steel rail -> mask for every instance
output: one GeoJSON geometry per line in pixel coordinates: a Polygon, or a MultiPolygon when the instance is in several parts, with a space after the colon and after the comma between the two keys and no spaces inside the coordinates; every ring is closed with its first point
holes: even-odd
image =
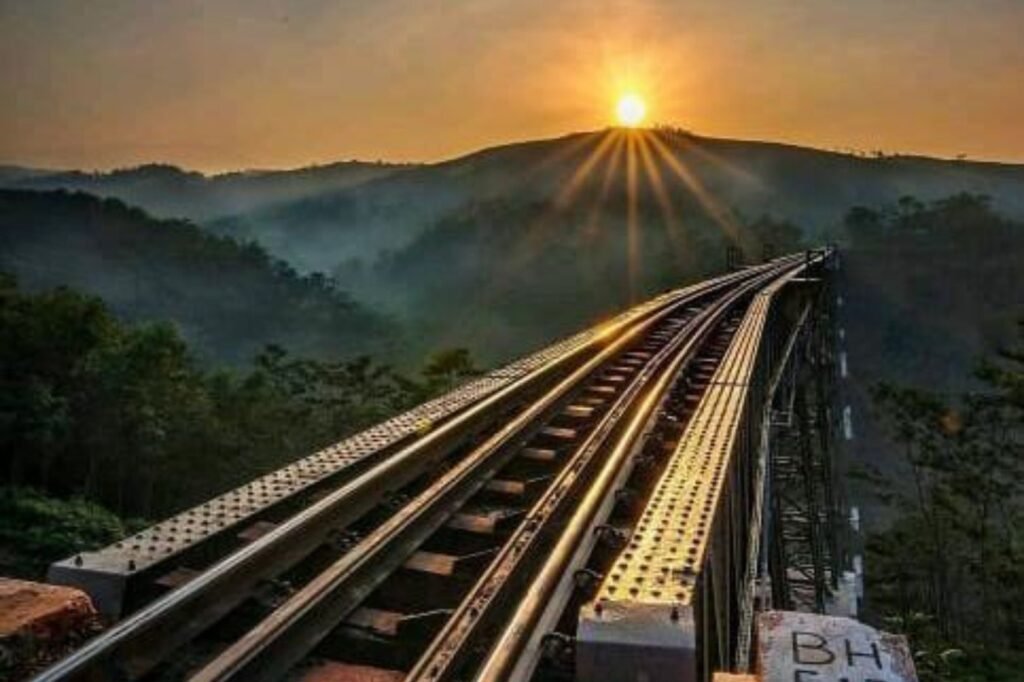
{"type": "MultiPolygon", "coordinates": [[[[683,347],[677,349],[669,364],[660,368],[655,383],[606,458],[594,482],[590,485],[531,583],[529,592],[520,600],[475,676],[477,680],[501,681],[529,679],[535,665],[540,632],[536,627],[545,612],[560,611],[566,599],[554,599],[558,587],[570,584],[572,566],[585,558],[589,544],[584,541],[601,511],[610,509],[612,487],[627,473],[625,464],[642,444],[642,436],[654,427],[651,418],[669,393],[681,370],[709,335],[735,306],[784,273],[783,268],[742,285],[704,313],[683,347]],[[523,657],[526,648],[531,648],[533,655],[523,657]]],[[[483,608],[496,602],[497,586],[491,576],[509,572],[510,568],[501,563],[518,563],[529,549],[511,540],[492,566],[492,570],[479,581],[471,596],[477,595],[477,599],[467,599],[456,615],[409,675],[407,680],[428,681],[450,679],[456,672],[454,663],[471,640],[471,632],[484,622],[483,608]]],[[[543,508],[541,499],[536,508],[543,508]]]]}
{"type": "Polygon", "coordinates": [[[197,635],[244,600],[261,580],[286,571],[323,542],[330,530],[352,522],[372,507],[384,492],[395,489],[428,466],[441,453],[451,449],[468,432],[478,428],[508,403],[555,374],[587,351],[667,313],[795,258],[788,258],[722,278],[678,296],[668,296],[663,304],[638,320],[610,328],[595,341],[560,358],[488,396],[306,508],[250,544],[229,555],[203,573],[111,628],[34,678],[38,682],[74,679],[94,680],[133,679],[145,673],[167,653],[197,635]]]}
{"type": "MultiPolygon", "coordinates": [[[[52,564],[47,574],[51,582],[85,588],[102,614],[117,619],[156,598],[154,583],[177,567],[206,568],[240,547],[240,529],[262,521],[278,522],[330,486],[339,486],[416,439],[423,431],[449,419],[474,402],[570,352],[597,348],[602,337],[642,317],[674,298],[696,295],[714,284],[713,280],[674,290],[632,308],[599,325],[592,327],[494,370],[447,393],[215,497],[195,507],[187,509],[97,551],[82,552],[52,564]]],[[[719,284],[744,275],[730,274],[717,279],[719,284]]]]}
{"type": "Polygon", "coordinates": [[[662,294],[603,322],[492,371],[453,390],[191,508],[187,509],[96,551],[83,552],[50,565],[48,580],[86,589],[98,610],[114,620],[134,611],[167,591],[159,586],[180,579],[174,572],[176,568],[204,569],[238,549],[247,538],[243,534],[258,523],[278,523],[318,495],[353,478],[419,437],[424,431],[450,419],[475,402],[558,358],[599,347],[603,338],[677,298],[696,296],[713,286],[747,275],[738,272],[662,294]]]}
{"type": "Polygon", "coordinates": [[[710,669],[732,665],[734,624],[739,593],[731,581],[747,575],[738,569],[746,557],[739,545],[746,540],[752,466],[748,450],[757,429],[767,363],[766,330],[774,296],[800,273],[827,258],[828,251],[813,255],[809,251],[802,267],[793,268],[756,294],[712,381],[714,388],[703,396],[644,509],[629,548],[616,556],[616,570],[603,579],[599,595],[584,608],[579,620],[584,648],[577,648],[577,679],[597,680],[624,675],[668,679],[672,676],[648,656],[669,638],[675,643],[670,657],[680,674],[710,680],[710,669]],[[634,629],[640,622],[650,629],[647,637],[637,637],[634,629]],[[626,652],[617,658],[608,654],[617,646],[626,652]]]}
{"type": "MultiPolygon", "coordinates": [[[[212,682],[232,679],[251,680],[276,679],[307,653],[391,572],[493,475],[514,452],[510,446],[525,445],[524,431],[541,426],[539,422],[574,389],[605,366],[659,322],[668,319],[677,308],[669,308],[636,326],[574,372],[461,461],[458,465],[321,574],[237,642],[222,653],[191,678],[192,682],[212,682]]],[[[597,427],[579,447],[576,454],[550,486],[553,490],[562,487],[565,472],[572,470],[578,454],[594,447],[617,422],[624,408],[646,382],[648,373],[641,369],[597,427]]],[[[648,367],[661,361],[673,346],[670,342],[648,362],[648,367]]],[[[691,327],[687,325],[676,334],[684,338],[691,327]]]]}

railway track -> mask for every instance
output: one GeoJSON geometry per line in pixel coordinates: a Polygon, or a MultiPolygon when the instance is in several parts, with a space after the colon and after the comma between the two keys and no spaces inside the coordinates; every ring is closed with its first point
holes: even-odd
{"type": "Polygon", "coordinates": [[[782,259],[661,298],[652,305],[500,385],[344,476],[247,544],[210,563],[181,586],[147,604],[36,679],[42,681],[73,679],[299,680],[309,667],[329,668],[338,678],[372,672],[384,679],[444,680],[573,679],[573,637],[580,607],[591,599],[630,534],[670,452],[680,439],[756,293],[805,265],[804,255],[782,259]]]}

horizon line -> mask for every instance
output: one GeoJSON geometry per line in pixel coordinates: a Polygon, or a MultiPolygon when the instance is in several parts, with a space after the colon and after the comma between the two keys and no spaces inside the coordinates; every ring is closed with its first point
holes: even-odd
{"type": "MultiPolygon", "coordinates": [[[[549,143],[575,136],[598,134],[621,127],[609,125],[598,129],[574,131],[548,136],[516,139],[488,144],[431,160],[394,160],[386,158],[369,159],[356,157],[315,160],[297,165],[233,167],[206,167],[190,166],[167,160],[153,160],[93,167],[66,167],[38,166],[16,160],[0,160],[0,168],[20,169],[46,174],[77,172],[85,174],[110,174],[120,171],[131,171],[150,166],[164,166],[210,178],[249,173],[281,173],[296,172],[347,163],[353,164],[430,167],[454,162],[476,155],[508,147],[537,143],[549,143]]],[[[782,146],[829,154],[841,155],[864,160],[913,159],[943,162],[954,162],[1011,166],[1024,166],[1024,159],[981,157],[961,154],[950,157],[923,152],[822,146],[792,140],[749,137],[728,137],[698,133],[678,124],[658,124],[632,129],[638,131],[676,130],[696,138],[712,141],[782,146]]]]}

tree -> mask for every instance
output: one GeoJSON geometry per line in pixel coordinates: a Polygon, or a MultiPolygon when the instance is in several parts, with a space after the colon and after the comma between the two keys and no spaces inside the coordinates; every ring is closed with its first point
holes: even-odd
{"type": "Polygon", "coordinates": [[[42,574],[50,563],[76,553],[97,548],[115,541],[134,530],[133,522],[126,523],[108,510],[78,497],[65,501],[55,499],[29,489],[0,487],[0,544],[7,550],[0,555],[0,570],[6,575],[23,575],[34,577],[42,574]]]}
{"type": "Polygon", "coordinates": [[[435,394],[450,390],[456,385],[469,378],[479,375],[481,371],[475,366],[469,350],[464,348],[455,348],[436,352],[430,357],[421,373],[425,381],[423,388],[426,394],[435,394]]]}
{"type": "Polygon", "coordinates": [[[126,325],[115,318],[100,300],[63,289],[37,294],[21,293],[12,277],[0,277],[0,444],[0,486],[32,487],[61,498],[85,497],[124,517],[157,518],[208,498],[381,421],[480,372],[465,348],[438,352],[424,368],[421,381],[413,381],[369,357],[332,361],[297,357],[278,346],[268,346],[255,357],[250,368],[208,370],[199,365],[175,327],[167,324],[126,325]]]}
{"type": "Polygon", "coordinates": [[[869,537],[867,565],[869,603],[877,617],[909,634],[924,657],[921,680],[1011,680],[1008,667],[1024,664],[1013,652],[1024,652],[1024,559],[1019,531],[1024,517],[1024,350],[1010,348],[982,366],[977,373],[981,388],[953,400],[924,391],[881,385],[874,394],[910,474],[909,490],[875,476],[882,500],[900,513],[890,527],[869,537]],[[961,654],[939,655],[957,649],[961,654]]]}
{"type": "Polygon", "coordinates": [[[798,251],[803,248],[803,230],[795,224],[787,220],[780,220],[768,215],[763,215],[746,228],[753,241],[752,247],[761,251],[755,257],[765,256],[769,258],[798,251]]]}

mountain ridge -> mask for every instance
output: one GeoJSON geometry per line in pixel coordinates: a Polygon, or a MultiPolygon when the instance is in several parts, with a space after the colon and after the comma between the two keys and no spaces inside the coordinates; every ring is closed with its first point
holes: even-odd
{"type": "MultiPolygon", "coordinates": [[[[216,220],[227,216],[231,211],[214,214],[201,210],[184,210],[175,215],[166,215],[150,202],[127,196],[125,192],[109,185],[120,180],[137,180],[159,173],[168,178],[226,184],[237,182],[289,179],[366,171],[364,175],[342,179],[339,184],[309,191],[291,200],[298,201],[353,187],[389,179],[393,171],[418,171],[429,174],[436,173],[466,172],[464,167],[505,155],[526,155],[545,148],[609,134],[619,129],[605,128],[599,130],[574,132],[548,137],[489,145],[476,150],[431,162],[413,163],[381,161],[341,160],[289,168],[247,168],[211,173],[206,173],[170,163],[158,161],[100,171],[77,169],[44,169],[16,164],[0,165],[0,185],[24,189],[64,189],[86,191],[101,196],[117,198],[138,205],[158,217],[174,217],[195,220],[216,220]]],[[[1024,175],[1024,162],[995,160],[951,159],[916,153],[864,154],[807,145],[754,138],[730,138],[695,134],[677,128],[659,127],[645,130],[649,134],[668,134],[734,153],[763,153],[813,157],[857,164],[902,163],[934,169],[1015,175],[1024,175]]],[[[277,198],[254,208],[260,210],[281,203],[277,198]]],[[[250,213],[251,207],[235,213],[250,213]]]]}
{"type": "MultiPolygon", "coordinates": [[[[405,173],[374,178],[364,183],[208,223],[208,227],[217,232],[258,241],[300,269],[330,271],[345,261],[356,259],[372,263],[384,252],[403,248],[451,212],[471,204],[498,198],[520,201],[549,200],[560,194],[603,140],[616,133],[614,129],[492,147],[438,163],[419,166],[405,173]]],[[[672,199],[685,203],[694,191],[683,182],[674,166],[684,166],[706,191],[740,218],[754,219],[763,214],[794,221],[816,236],[836,226],[848,206],[889,204],[908,194],[931,200],[960,192],[993,193],[999,208],[1014,217],[1024,216],[1024,165],[905,156],[865,157],[780,143],[707,138],[672,129],[646,133],[669,151],[655,163],[672,199]]],[[[603,159],[583,182],[593,186],[607,162],[603,159]]],[[[622,172],[611,185],[612,193],[626,189],[622,172]]]]}
{"type": "MultiPolygon", "coordinates": [[[[1024,165],[904,156],[865,157],[783,143],[700,137],[675,128],[631,132],[612,129],[495,146],[441,162],[388,170],[349,184],[200,223],[204,230],[242,242],[254,242],[301,273],[323,273],[360,302],[403,320],[432,345],[470,344],[486,362],[501,360],[659,290],[710,274],[724,265],[725,247],[738,245],[755,261],[765,253],[845,237],[843,218],[852,207],[896,205],[907,194],[927,202],[963,193],[993,195],[993,208],[1015,219],[1024,218],[1024,165]]],[[[148,170],[157,174],[176,173],[158,165],[148,170]]]]}
{"type": "Polygon", "coordinates": [[[83,191],[106,198],[115,198],[140,207],[158,218],[177,218],[201,221],[252,210],[359,183],[383,175],[412,168],[412,164],[395,164],[349,160],[282,170],[268,169],[250,169],[208,174],[167,163],[156,162],[104,171],[62,170],[50,171],[16,166],[0,167],[0,185],[11,189],[83,191]]]}
{"type": "Polygon", "coordinates": [[[0,189],[0,272],[12,273],[28,292],[68,286],[102,298],[121,318],[134,322],[173,321],[204,359],[231,364],[245,363],[269,344],[279,345],[311,357],[333,359],[391,352],[398,330],[392,320],[359,304],[323,275],[301,276],[285,263],[268,255],[260,246],[210,234],[189,222],[157,219],[116,199],[103,199],[81,192],[0,189]]]}

